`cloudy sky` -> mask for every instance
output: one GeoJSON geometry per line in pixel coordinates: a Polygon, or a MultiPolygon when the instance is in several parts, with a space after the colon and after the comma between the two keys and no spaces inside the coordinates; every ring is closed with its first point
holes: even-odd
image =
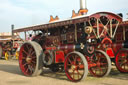
{"type": "MultiPolygon", "coordinates": [[[[60,19],[64,19],[70,17],[71,17],[73,8],[76,12],[79,10],[79,0],[0,0],[0,32],[9,32],[11,31],[10,27],[12,23],[13,24],[15,25],[15,28],[19,28],[33,25],[40,24],[44,23],[49,21],[50,15],[56,16],[57,15],[58,15],[60,19]]],[[[123,13],[124,17],[124,19],[128,18],[128,16],[125,14],[128,13],[128,0],[87,0],[87,7],[89,11],[88,14],[91,14],[102,11],[107,11],[115,13],[123,13]]]]}

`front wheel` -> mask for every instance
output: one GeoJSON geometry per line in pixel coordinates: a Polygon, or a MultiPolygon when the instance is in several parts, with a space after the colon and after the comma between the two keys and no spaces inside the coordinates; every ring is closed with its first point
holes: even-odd
{"type": "Polygon", "coordinates": [[[96,77],[102,77],[106,76],[110,73],[111,69],[111,61],[109,57],[104,51],[100,50],[96,50],[93,56],[89,58],[88,59],[89,66],[89,70],[92,75],[96,77]]]}
{"type": "Polygon", "coordinates": [[[12,58],[11,54],[8,50],[6,53],[5,51],[5,60],[11,60],[12,58]]]}
{"type": "Polygon", "coordinates": [[[74,81],[72,82],[77,82],[83,79],[87,76],[88,72],[88,65],[86,60],[84,56],[84,55],[79,52],[75,52],[77,51],[73,52],[72,52],[68,54],[65,60],[64,66],[65,72],[69,80],[74,81]]]}
{"type": "Polygon", "coordinates": [[[128,49],[123,49],[119,50],[119,51],[116,56],[115,61],[116,66],[119,71],[123,73],[128,73],[128,49]]]}
{"type": "Polygon", "coordinates": [[[42,62],[39,60],[42,60],[40,55],[42,50],[41,46],[37,43],[32,41],[28,42],[26,42],[22,45],[20,49],[19,60],[19,64],[20,68],[24,75],[29,76],[35,76],[39,75],[42,71],[42,62]]]}

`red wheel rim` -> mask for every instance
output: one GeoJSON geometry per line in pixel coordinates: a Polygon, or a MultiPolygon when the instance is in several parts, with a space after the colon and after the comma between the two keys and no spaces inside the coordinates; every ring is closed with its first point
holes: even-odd
{"type": "Polygon", "coordinates": [[[25,74],[23,75],[30,76],[34,73],[34,72],[36,65],[36,53],[32,45],[28,43],[24,43],[26,44],[23,44],[20,50],[19,59],[19,63],[21,71],[25,74]]]}
{"type": "Polygon", "coordinates": [[[92,57],[88,57],[89,69],[90,72],[93,76],[98,77],[103,77],[107,72],[108,68],[108,64],[107,59],[104,54],[103,54],[100,52],[96,52],[92,57]]]}
{"type": "Polygon", "coordinates": [[[128,72],[128,50],[120,50],[116,56],[115,62],[116,62],[117,69],[121,72],[128,72]]]}
{"type": "Polygon", "coordinates": [[[83,77],[84,73],[85,68],[84,70],[84,64],[82,60],[79,55],[78,55],[74,53],[69,55],[68,55],[66,59],[64,64],[65,72],[67,76],[69,79],[70,80],[74,82],[80,81],[83,77]]]}

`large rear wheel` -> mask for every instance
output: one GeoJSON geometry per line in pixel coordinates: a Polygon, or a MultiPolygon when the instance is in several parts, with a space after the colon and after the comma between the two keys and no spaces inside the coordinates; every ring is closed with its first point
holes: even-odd
{"type": "Polygon", "coordinates": [[[74,81],[72,82],[77,82],[83,79],[87,76],[88,72],[88,65],[86,60],[84,56],[84,55],[79,52],[72,52],[68,54],[65,60],[64,66],[65,72],[69,80],[74,81]]]}
{"type": "Polygon", "coordinates": [[[128,49],[123,49],[119,50],[119,51],[116,56],[115,61],[116,66],[119,71],[123,73],[128,73],[128,49]]]}
{"type": "Polygon", "coordinates": [[[106,76],[110,73],[111,69],[111,61],[109,57],[105,52],[101,50],[97,50],[93,56],[88,59],[89,66],[89,70],[92,75],[96,77],[101,77],[106,76]]]}
{"type": "Polygon", "coordinates": [[[20,68],[24,75],[29,76],[35,76],[39,75],[42,71],[42,64],[41,60],[43,59],[39,59],[42,57],[40,55],[42,50],[41,46],[37,43],[32,41],[30,42],[25,42],[21,47],[19,57],[19,62],[20,68]]]}

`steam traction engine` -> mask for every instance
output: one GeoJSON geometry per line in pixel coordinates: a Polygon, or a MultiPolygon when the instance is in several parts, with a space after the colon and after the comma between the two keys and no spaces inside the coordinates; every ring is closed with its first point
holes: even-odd
{"type": "Polygon", "coordinates": [[[1,37],[0,42],[0,58],[3,58],[4,56],[5,60],[13,59],[12,58],[18,59],[19,54],[18,50],[17,50],[22,43],[23,43],[21,39],[21,38],[16,37],[19,35],[15,33],[13,36],[13,39],[11,33],[0,33],[0,39],[1,37]]]}
{"type": "Polygon", "coordinates": [[[119,27],[116,34],[115,41],[117,41],[112,44],[113,51],[115,54],[115,63],[118,70],[123,73],[128,73],[128,21],[123,21],[119,26],[119,27]],[[118,49],[113,49],[116,48],[118,49]],[[115,46],[117,47],[114,47],[115,46]]]}
{"type": "MultiPolygon", "coordinates": [[[[73,11],[73,14],[71,19],[61,20],[60,21],[57,15],[55,19],[51,16],[49,23],[45,24],[28,27],[19,29],[13,30],[14,33],[19,32],[25,32],[25,37],[27,32],[29,32],[34,31],[31,33],[34,33],[35,37],[33,37],[32,41],[28,41],[23,44],[20,49],[19,62],[20,68],[24,75],[29,76],[34,76],[38,75],[42,72],[43,68],[43,67],[51,69],[54,72],[58,72],[63,70],[64,69],[67,76],[69,80],[76,82],[81,80],[85,78],[87,76],[88,72],[89,71],[93,76],[100,77],[107,76],[109,73],[111,69],[111,62],[110,58],[115,58],[115,57],[112,53],[111,55],[112,50],[111,46],[115,46],[119,47],[117,45],[111,45],[114,44],[113,41],[117,44],[116,39],[115,41],[115,36],[119,36],[115,33],[118,31],[118,27],[122,19],[121,17],[115,14],[107,12],[101,12],[88,16],[84,14],[86,14],[88,10],[86,8],[85,4],[85,0],[80,0],[81,8],[78,14],[73,11]]],[[[116,65],[120,64],[120,60],[119,60],[118,56],[116,59],[117,63],[116,65]]],[[[125,56],[125,51],[121,51],[125,56]]],[[[118,44],[121,45],[123,44],[118,44]]],[[[116,54],[119,55],[121,54],[116,54]]]]}

